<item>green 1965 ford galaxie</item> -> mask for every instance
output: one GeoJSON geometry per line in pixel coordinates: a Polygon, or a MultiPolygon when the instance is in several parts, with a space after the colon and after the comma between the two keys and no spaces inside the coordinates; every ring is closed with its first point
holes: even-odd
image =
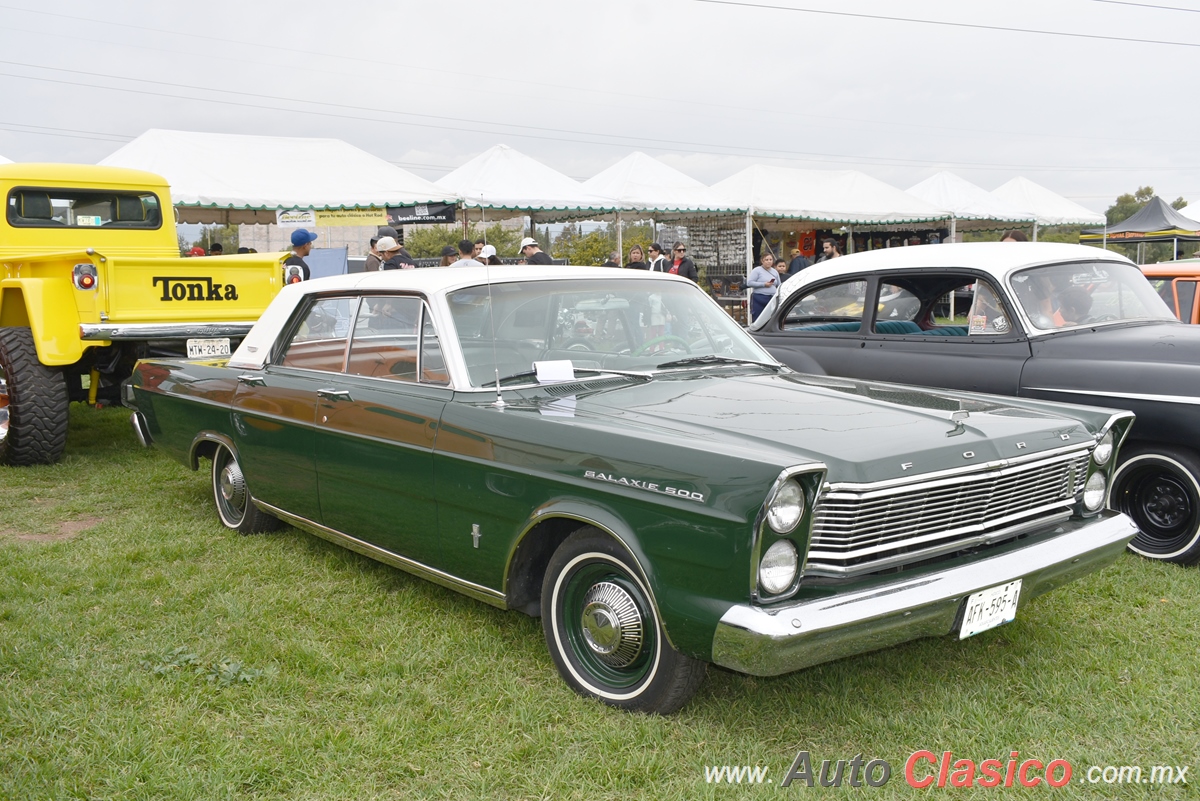
{"type": "Polygon", "coordinates": [[[147,360],[123,388],[138,436],[193,466],[211,459],[213,499],[222,524],[248,534],[284,522],[488,603],[541,617],[547,644],[561,675],[576,691],[626,709],[667,713],[682,707],[703,679],[707,661],[753,675],[772,675],[925,636],[969,636],[1013,619],[1033,597],[1112,562],[1136,532],[1127,517],[1102,509],[1117,449],[1134,418],[1125,412],[806,376],[778,364],[693,283],[673,276],[584,268],[505,267],[381,272],[317,280],[285,287],[231,358],[217,361],[147,360]]]}

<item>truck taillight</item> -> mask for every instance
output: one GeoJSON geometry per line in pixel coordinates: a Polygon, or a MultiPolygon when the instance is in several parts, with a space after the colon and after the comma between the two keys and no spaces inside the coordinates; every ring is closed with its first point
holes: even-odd
{"type": "Polygon", "coordinates": [[[76,288],[82,290],[92,290],[96,288],[98,281],[98,276],[96,268],[93,264],[87,263],[83,263],[74,265],[73,274],[73,281],[76,288]]]}
{"type": "Polygon", "coordinates": [[[298,266],[289,266],[286,271],[285,276],[285,283],[290,284],[299,283],[303,281],[303,274],[301,268],[298,266]]]}

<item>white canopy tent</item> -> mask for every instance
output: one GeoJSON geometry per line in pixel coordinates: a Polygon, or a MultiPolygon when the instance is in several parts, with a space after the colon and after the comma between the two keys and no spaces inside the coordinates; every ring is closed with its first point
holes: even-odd
{"type": "Polygon", "coordinates": [[[951,241],[955,238],[957,230],[987,230],[1006,226],[996,224],[1032,224],[1036,221],[1034,215],[1000,199],[983,189],[948,171],[941,171],[907,190],[909,194],[951,214],[951,241]]]}
{"type": "Polygon", "coordinates": [[[729,205],[747,209],[747,271],[752,267],[753,253],[749,242],[752,237],[752,218],[757,217],[812,221],[850,226],[859,225],[876,226],[934,222],[950,219],[950,214],[883,182],[857,171],[822,171],[760,165],[753,165],[713,185],[712,189],[729,205]]]}
{"type": "Polygon", "coordinates": [[[499,144],[482,153],[437,181],[436,185],[442,192],[459,196],[465,214],[471,219],[500,218],[527,215],[539,223],[575,219],[586,219],[618,211],[621,204],[615,199],[593,193],[577,181],[506,145],[499,144]]]}
{"type": "Polygon", "coordinates": [[[380,208],[437,202],[455,202],[454,196],[432,183],[341,140],[221,134],[152,129],[101,161],[101,165],[135,168],[163,175],[171,185],[173,201],[180,210],[181,223],[274,223],[276,209],[317,209],[380,208]]]}
{"type": "Polygon", "coordinates": [[[619,202],[623,211],[641,211],[658,218],[694,217],[712,214],[743,214],[747,208],[729,204],[710,188],[692,177],[641,152],[634,152],[582,183],[584,188],[596,194],[613,198],[619,202]]]}
{"type": "Polygon", "coordinates": [[[13,163],[11,160],[6,158],[2,156],[0,156],[0,164],[13,163]]]}
{"type": "Polygon", "coordinates": [[[753,165],[712,186],[713,190],[730,206],[749,209],[756,216],[771,217],[853,225],[888,225],[948,220],[950,214],[883,182],[857,171],[825,171],[753,165]]]}
{"type": "Polygon", "coordinates": [[[1014,206],[1030,213],[1035,217],[1034,237],[1036,241],[1038,226],[1071,225],[1106,225],[1106,215],[1091,211],[1019,175],[991,192],[993,196],[1014,206]]]}
{"type": "Polygon", "coordinates": [[[622,208],[617,213],[617,250],[624,254],[621,212],[631,212],[660,220],[682,220],[716,216],[741,217],[747,209],[730,207],[706,185],[688,175],[641,152],[634,152],[583,183],[584,188],[597,194],[615,199],[622,208]]]}

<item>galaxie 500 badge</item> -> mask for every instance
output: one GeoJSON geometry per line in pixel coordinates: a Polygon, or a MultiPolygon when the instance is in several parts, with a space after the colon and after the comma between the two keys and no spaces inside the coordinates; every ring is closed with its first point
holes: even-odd
{"type": "Polygon", "coordinates": [[[662,486],[657,483],[617,476],[599,471],[587,470],[583,476],[587,478],[654,492],[693,501],[704,502],[705,497],[703,493],[695,492],[668,486],[662,486]]]}

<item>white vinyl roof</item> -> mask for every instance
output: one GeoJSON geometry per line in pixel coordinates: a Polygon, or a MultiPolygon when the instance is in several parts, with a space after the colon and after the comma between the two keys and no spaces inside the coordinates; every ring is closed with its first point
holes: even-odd
{"type": "Polygon", "coordinates": [[[1106,225],[1106,217],[1102,214],[1091,211],[1023,177],[1015,177],[990,193],[997,198],[1034,215],[1039,225],[1106,225]]]}
{"type": "Polygon", "coordinates": [[[755,215],[846,224],[892,224],[946,220],[950,214],[883,182],[857,171],[825,171],[753,165],[711,187],[727,203],[736,208],[749,208],[755,215]]]}
{"type": "Polygon", "coordinates": [[[580,219],[620,210],[620,201],[590,191],[577,181],[506,145],[499,144],[482,153],[437,181],[436,185],[444,192],[460,197],[465,209],[488,209],[526,213],[538,220],[580,219]]]}
{"type": "MultiPolygon", "coordinates": [[[[1014,223],[1033,223],[1035,219],[1033,214],[1002,200],[983,189],[948,171],[942,171],[906,190],[912,195],[940,209],[947,211],[958,221],[1014,223]]],[[[965,225],[960,228],[976,228],[981,226],[965,225]]]]}
{"type": "Polygon", "coordinates": [[[731,206],[706,185],[688,175],[641,152],[634,152],[583,183],[584,188],[597,194],[613,198],[621,204],[623,210],[640,210],[656,216],[682,216],[730,213],[743,215],[747,208],[731,206]]]}
{"type": "Polygon", "coordinates": [[[398,206],[429,202],[454,202],[453,196],[426,180],[340,140],[221,134],[151,129],[101,161],[100,165],[133,168],[160,174],[168,180],[175,205],[233,209],[280,209],[303,208],[327,209],[398,206]]]}

